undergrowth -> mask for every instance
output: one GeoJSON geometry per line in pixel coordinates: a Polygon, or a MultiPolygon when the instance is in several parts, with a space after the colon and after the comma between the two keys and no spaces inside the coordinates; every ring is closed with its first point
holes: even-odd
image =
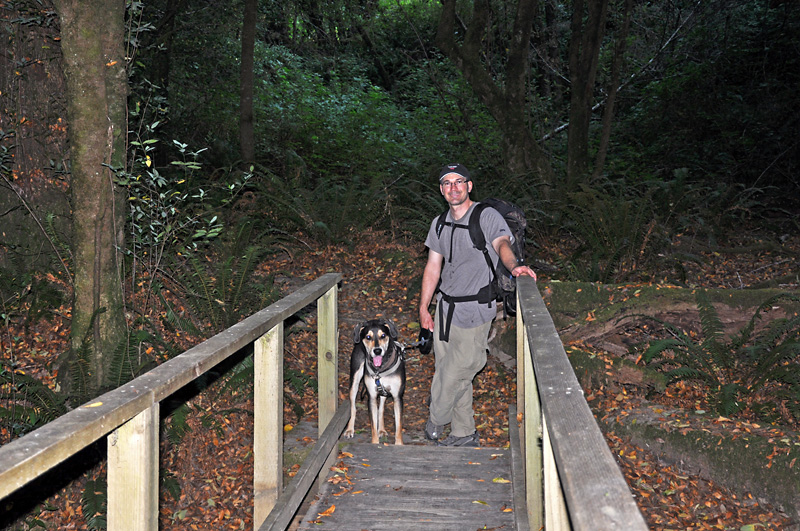
{"type": "Polygon", "coordinates": [[[736,333],[726,337],[717,311],[703,289],[696,292],[696,302],[700,318],[700,336],[664,321],[646,316],[638,316],[652,321],[662,326],[669,336],[651,343],[641,352],[642,361],[662,371],[672,383],[685,380],[701,382],[707,391],[710,404],[718,414],[725,416],[736,415],[748,410],[762,420],[770,422],[780,421],[795,426],[800,420],[800,318],[796,311],[800,296],[788,293],[781,293],[766,300],[758,307],[746,325],[736,333]],[[764,318],[771,312],[775,312],[787,304],[795,309],[786,311],[786,317],[764,318]]]}

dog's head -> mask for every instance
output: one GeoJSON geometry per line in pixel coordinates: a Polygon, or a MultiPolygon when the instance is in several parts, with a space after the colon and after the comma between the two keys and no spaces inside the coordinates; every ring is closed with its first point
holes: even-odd
{"type": "Polygon", "coordinates": [[[361,343],[366,351],[368,360],[374,368],[379,369],[383,364],[385,356],[393,351],[393,342],[397,339],[398,335],[396,328],[392,321],[384,319],[374,319],[362,323],[356,326],[354,330],[354,344],[361,343]]]}

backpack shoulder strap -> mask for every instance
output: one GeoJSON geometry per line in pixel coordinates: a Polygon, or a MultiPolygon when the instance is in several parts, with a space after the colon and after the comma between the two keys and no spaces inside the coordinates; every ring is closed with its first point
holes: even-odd
{"type": "Polygon", "coordinates": [[[438,216],[436,224],[436,229],[435,227],[437,237],[441,237],[441,233],[446,223],[446,218],[448,211],[447,209],[438,216]]]}
{"type": "Polygon", "coordinates": [[[480,224],[480,218],[483,212],[487,208],[491,208],[489,204],[482,202],[476,204],[470,217],[468,227],[469,233],[472,241],[476,248],[482,252],[494,279],[496,275],[495,268],[488,251],[486,239],[480,224]]]}
{"type": "Polygon", "coordinates": [[[476,248],[482,251],[486,251],[486,239],[480,224],[480,218],[484,210],[490,206],[485,203],[481,202],[476,204],[470,217],[468,224],[469,233],[472,241],[476,248]]]}

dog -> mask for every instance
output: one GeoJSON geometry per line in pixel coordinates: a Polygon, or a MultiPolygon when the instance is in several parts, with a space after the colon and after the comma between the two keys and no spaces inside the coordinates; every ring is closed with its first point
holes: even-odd
{"type": "Polygon", "coordinates": [[[395,445],[403,445],[402,430],[403,397],[406,383],[405,360],[404,346],[397,342],[398,335],[396,327],[391,321],[384,319],[372,319],[355,326],[353,338],[354,346],[351,356],[350,374],[351,380],[350,391],[351,415],[344,436],[349,439],[355,435],[356,401],[362,380],[369,395],[369,409],[371,416],[371,442],[377,444],[381,436],[390,434],[385,430],[383,415],[386,398],[391,396],[393,400],[395,424],[395,445]]]}

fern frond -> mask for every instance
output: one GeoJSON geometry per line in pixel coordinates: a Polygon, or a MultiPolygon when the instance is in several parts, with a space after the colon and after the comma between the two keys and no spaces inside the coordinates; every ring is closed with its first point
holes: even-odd
{"type": "Polygon", "coordinates": [[[190,288],[190,300],[197,313],[210,320],[216,330],[221,323],[220,300],[217,293],[214,281],[210,276],[208,271],[203,265],[197,255],[193,253],[191,253],[188,260],[191,270],[190,274],[186,278],[190,288]]]}
{"type": "Polygon", "coordinates": [[[237,265],[237,272],[233,279],[233,283],[230,297],[232,310],[237,309],[245,291],[247,289],[248,283],[263,253],[263,249],[259,246],[251,245],[245,251],[237,265]]]}
{"type": "Polygon", "coordinates": [[[744,389],[738,384],[733,383],[721,386],[721,387],[716,394],[717,408],[723,415],[732,415],[742,409],[742,406],[738,399],[741,391],[744,389]]]}
{"type": "Polygon", "coordinates": [[[675,353],[678,351],[685,350],[686,346],[685,342],[678,339],[670,338],[656,341],[650,344],[649,346],[642,355],[642,358],[645,363],[650,363],[655,359],[659,359],[670,352],[675,353]]]}
{"type": "Polygon", "coordinates": [[[699,314],[702,336],[701,344],[703,348],[712,354],[715,362],[723,366],[728,366],[731,361],[731,357],[726,355],[727,350],[724,340],[724,330],[717,311],[711,302],[705,290],[697,290],[696,295],[696,302],[699,314]]]}
{"type": "Polygon", "coordinates": [[[77,349],[72,352],[67,364],[68,377],[70,382],[70,393],[76,403],[83,403],[93,394],[94,390],[93,374],[91,362],[92,350],[92,340],[88,338],[81,343],[77,349]]]}
{"type": "Polygon", "coordinates": [[[190,319],[183,318],[175,312],[171,304],[167,300],[161,290],[160,286],[155,288],[161,304],[166,310],[165,315],[167,322],[179,330],[187,333],[196,335],[200,333],[199,329],[195,325],[190,319]]]}
{"type": "Polygon", "coordinates": [[[188,419],[191,409],[188,404],[184,403],[175,409],[169,417],[169,424],[165,431],[166,438],[174,445],[177,445],[187,433],[191,432],[191,429],[188,423],[188,419]]]}
{"type": "Polygon", "coordinates": [[[707,380],[706,375],[696,369],[689,367],[678,367],[666,372],[665,374],[671,383],[677,381],[699,379],[697,380],[707,380]]]}
{"type": "Polygon", "coordinates": [[[101,530],[106,529],[107,486],[105,479],[87,480],[81,499],[81,503],[82,511],[89,529],[92,530],[101,530]]]}

